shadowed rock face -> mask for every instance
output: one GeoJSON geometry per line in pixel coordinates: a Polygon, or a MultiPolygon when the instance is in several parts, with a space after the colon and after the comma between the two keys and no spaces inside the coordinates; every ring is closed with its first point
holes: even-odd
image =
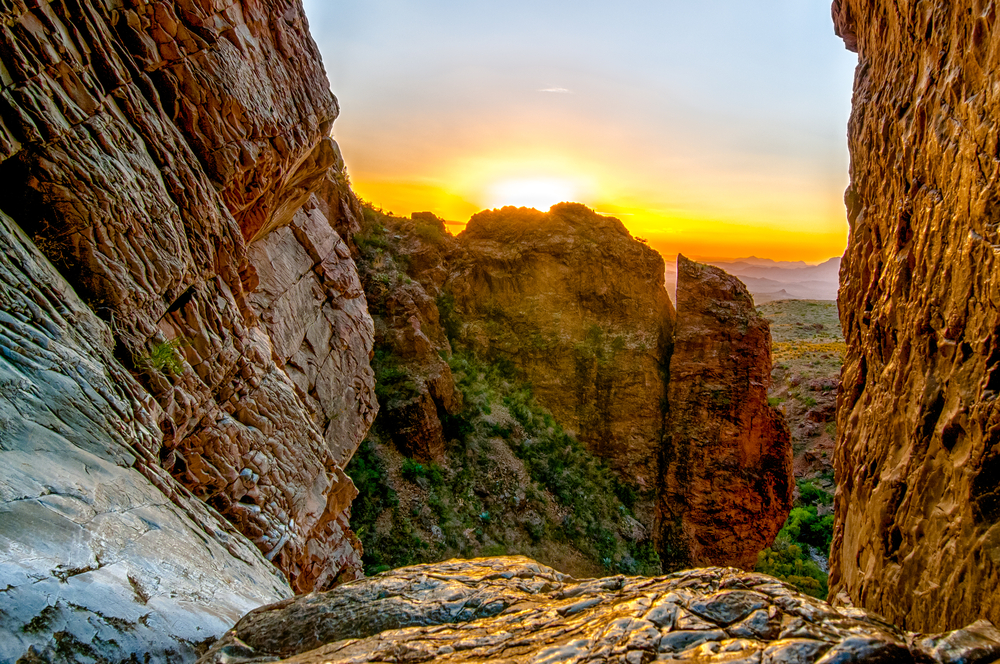
{"type": "Polygon", "coordinates": [[[697,663],[766,662],[777,664],[891,663],[987,663],[1000,655],[1000,632],[984,621],[954,633],[928,636],[903,632],[858,609],[832,607],[771,578],[727,568],[706,568],[657,578],[615,577],[579,581],[522,557],[447,562],[404,568],[339,587],[330,593],[310,595],[256,610],[239,622],[202,660],[199,664],[243,664],[276,661],[295,663],[395,661],[496,662],[600,661],[637,663],[655,660],[697,663]]]}
{"type": "Polygon", "coordinates": [[[998,324],[1000,249],[1000,164],[997,160],[1000,99],[997,74],[999,29],[995,4],[969,0],[890,3],[871,0],[839,0],[833,4],[837,31],[859,58],[848,138],[852,155],[851,184],[845,195],[851,236],[841,271],[840,312],[848,348],[839,395],[836,518],[831,571],[831,593],[846,592],[855,602],[911,629],[951,629],[981,617],[1000,621],[1000,401],[1000,328],[998,324]]]}
{"type": "Polygon", "coordinates": [[[678,257],[677,316],[668,387],[669,416],[663,443],[663,482],[661,492],[660,550],[667,570],[693,565],[730,564],[752,570],[758,553],[772,542],[788,515],[792,502],[792,450],[788,428],[779,412],[767,404],[771,369],[770,334],[767,321],[758,315],[745,285],[720,269],[678,257]]]}
{"type": "Polygon", "coordinates": [[[113,357],[114,338],[110,330],[86,306],[9,218],[0,213],[0,600],[0,661],[75,661],[125,661],[135,653],[148,654],[152,661],[195,658],[195,644],[223,631],[250,608],[291,595],[289,587],[251,543],[161,469],[155,454],[162,442],[155,418],[158,409],[142,388],[113,357]]]}

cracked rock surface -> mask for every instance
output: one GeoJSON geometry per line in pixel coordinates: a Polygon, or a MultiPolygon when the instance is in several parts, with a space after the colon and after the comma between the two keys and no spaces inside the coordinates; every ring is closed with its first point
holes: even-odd
{"type": "Polygon", "coordinates": [[[878,0],[837,0],[832,8],[837,32],[858,56],[850,125],[851,183],[845,195],[851,238],[841,267],[840,314],[847,347],[838,399],[835,522],[830,575],[831,589],[911,630],[953,629],[981,617],[1000,622],[1000,366],[1000,279],[1000,89],[998,82],[1000,31],[996,3],[977,0],[882,1],[878,0]]]}
{"type": "Polygon", "coordinates": [[[252,544],[157,467],[149,452],[161,442],[148,395],[114,359],[112,332],[83,303],[13,223],[0,212],[0,662],[119,662],[141,652],[154,661],[194,659],[196,644],[225,630],[235,618],[262,603],[290,596],[290,588],[252,544]]]}
{"type": "Polygon", "coordinates": [[[759,664],[916,663],[984,664],[1000,657],[1000,632],[984,620],[956,632],[927,636],[902,631],[859,609],[833,607],[772,578],[728,568],[706,568],[653,578],[616,576],[602,579],[576,580],[521,556],[489,559],[459,560],[399,569],[345,585],[327,593],[313,594],[263,607],[248,614],[200,660],[200,664],[244,664],[279,661],[289,664],[385,662],[622,662],[755,663],[759,664]]]}

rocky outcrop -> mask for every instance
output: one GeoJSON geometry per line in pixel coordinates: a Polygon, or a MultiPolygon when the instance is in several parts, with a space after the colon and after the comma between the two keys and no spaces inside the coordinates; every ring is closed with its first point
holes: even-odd
{"type": "Polygon", "coordinates": [[[451,355],[452,349],[442,324],[438,303],[442,286],[448,274],[447,257],[456,247],[455,240],[445,231],[444,222],[430,213],[416,213],[409,219],[384,217],[382,221],[391,221],[393,229],[382,229],[392,236],[378,242],[388,242],[385,252],[380,247],[369,247],[362,262],[362,275],[375,323],[376,368],[381,374],[380,397],[387,429],[396,447],[406,455],[427,461],[444,459],[446,439],[441,419],[462,409],[462,396],[456,389],[450,367],[443,358],[451,355]]]}
{"type": "MultiPolygon", "coordinates": [[[[88,414],[58,431],[71,441],[69,430],[99,422],[87,451],[122,467],[140,469],[177,507],[151,497],[89,500],[98,514],[149,505],[149,524],[174,523],[169,528],[223,532],[215,511],[253,541],[301,593],[359,575],[359,543],[348,528],[348,509],[356,490],[342,469],[372,422],[377,409],[369,360],[373,328],[352,258],[337,231],[356,227],[360,207],[347,186],[342,158],[328,133],[338,111],[298,2],[170,3],[131,0],[113,7],[99,3],[16,3],[7,9],[0,35],[4,111],[0,114],[0,171],[7,193],[0,205],[53,263],[112,334],[94,363],[112,387],[88,388],[73,402],[88,414]],[[150,431],[138,445],[101,432],[133,428],[139,421],[150,431]],[[137,406],[124,409],[103,394],[135,393],[137,406]],[[113,449],[130,446],[130,456],[113,449]]],[[[258,563],[260,556],[236,549],[223,555],[214,544],[153,555],[139,539],[147,527],[116,530],[116,557],[140,568],[147,553],[174,571],[205,564],[204,589],[232,586],[243,603],[253,594],[226,580],[230,554],[258,563]]],[[[55,485],[40,451],[0,469],[0,486],[24,473],[46,486],[55,485]]],[[[191,602],[193,613],[204,613],[214,599],[190,580],[178,583],[177,603],[191,602]]],[[[13,542],[36,542],[31,530],[12,525],[3,533],[13,542]]],[[[46,364],[19,369],[28,383],[48,380],[46,364]]],[[[66,605],[69,590],[61,583],[45,599],[51,607],[66,605]]],[[[142,598],[179,572],[163,572],[163,581],[138,581],[142,598]]],[[[132,597],[132,580],[118,573],[116,593],[132,597]]],[[[80,474],[90,465],[69,454],[64,461],[80,474]]],[[[286,590],[279,583],[258,598],[264,600],[286,590]]],[[[202,624],[202,638],[210,636],[218,621],[202,624]]],[[[87,509],[65,508],[83,523],[87,509]]],[[[28,254],[19,269],[31,271],[35,256],[28,254]]],[[[159,615],[159,599],[148,612],[159,615]]]]}
{"type": "Polygon", "coordinates": [[[294,663],[394,661],[517,662],[596,661],[637,663],[655,660],[698,663],[769,662],[776,664],[833,664],[837,662],[953,663],[984,664],[1000,656],[1000,632],[984,621],[957,632],[927,636],[903,632],[864,611],[827,605],[767,576],[743,573],[730,568],[707,568],[656,578],[622,576],[578,581],[523,557],[457,561],[400,569],[336,589],[258,609],[244,618],[199,662],[209,664],[279,661],[294,663]]]}
{"type": "Polygon", "coordinates": [[[475,214],[459,238],[462,249],[446,285],[466,323],[462,338],[487,357],[507,357],[524,373],[540,403],[546,406],[563,426],[575,432],[588,448],[645,492],[655,492],[659,474],[658,460],[665,380],[661,363],[668,355],[674,312],[663,283],[664,265],[658,253],[632,238],[620,220],[600,215],[580,204],[562,203],[545,213],[532,209],[511,207],[475,214]]]}
{"type": "Polygon", "coordinates": [[[253,607],[291,595],[289,587],[253,545],[158,466],[162,435],[155,420],[158,410],[145,391],[113,357],[114,339],[111,329],[91,312],[6,215],[0,215],[0,494],[0,661],[125,661],[138,652],[156,661],[194,658],[197,644],[227,629],[232,621],[253,607]]]}
{"type": "Polygon", "coordinates": [[[792,451],[789,431],[780,413],[769,405],[767,398],[772,363],[768,322],[755,311],[752,298],[743,283],[719,269],[678,256],[677,317],[668,386],[669,415],[663,443],[663,483],[660,495],[661,519],[659,547],[667,570],[698,564],[733,564],[752,570],[759,552],[770,544],[783,525],[792,505],[792,451]]]}
{"type": "Polygon", "coordinates": [[[841,273],[840,312],[848,348],[838,406],[836,525],[831,572],[831,593],[845,592],[858,604],[912,629],[947,629],[982,617],[1000,621],[1000,401],[1000,329],[997,325],[998,281],[1000,163],[997,159],[1000,91],[996,86],[998,24],[995,4],[960,0],[955,2],[885,3],[872,0],[838,0],[833,4],[837,31],[859,56],[849,137],[852,182],[846,194],[850,238],[841,273]]]}

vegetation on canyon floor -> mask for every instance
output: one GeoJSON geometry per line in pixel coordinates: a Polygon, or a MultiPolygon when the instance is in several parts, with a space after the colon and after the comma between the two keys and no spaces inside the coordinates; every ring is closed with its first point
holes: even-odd
{"type": "Polygon", "coordinates": [[[760,305],[757,311],[770,321],[774,367],[769,402],[783,412],[791,430],[798,490],[796,504],[774,544],[759,555],[757,570],[786,580],[809,594],[825,599],[827,592],[827,561],[832,533],[832,494],[835,489],[832,466],[832,453],[836,435],[835,415],[836,395],[844,348],[836,301],[782,300],[760,305]]]}

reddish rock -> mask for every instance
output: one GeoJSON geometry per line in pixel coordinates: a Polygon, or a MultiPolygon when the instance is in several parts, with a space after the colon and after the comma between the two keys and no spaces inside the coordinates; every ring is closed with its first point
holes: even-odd
{"type": "Polygon", "coordinates": [[[385,389],[382,407],[387,431],[396,446],[403,454],[426,461],[441,460],[445,452],[445,433],[440,419],[446,414],[456,414],[462,409],[462,397],[455,387],[450,367],[441,356],[450,356],[452,349],[442,325],[436,299],[447,275],[446,256],[455,248],[455,240],[445,232],[443,221],[429,213],[417,213],[410,219],[385,217],[395,256],[405,256],[405,265],[396,265],[387,254],[381,254],[362,262],[362,275],[375,321],[375,346],[386,356],[379,360],[388,368],[406,373],[397,383],[385,389]]]}
{"type": "Polygon", "coordinates": [[[660,495],[659,547],[666,570],[698,565],[730,565],[752,570],[758,553],[771,543],[785,521],[792,505],[792,451],[789,432],[782,415],[767,402],[771,368],[769,323],[756,313],[751,295],[739,280],[716,268],[678,257],[677,316],[668,385],[668,415],[662,455],[664,473],[660,495]]]}
{"type": "Polygon", "coordinates": [[[231,521],[286,573],[296,591],[309,591],[358,574],[360,560],[356,541],[346,528],[347,510],[356,490],[342,469],[374,417],[373,377],[367,363],[374,332],[349,252],[333,228],[349,229],[359,208],[348,188],[338,148],[328,135],[338,111],[298,2],[170,3],[129,0],[119,7],[92,2],[15,4],[5,14],[0,40],[7,110],[0,121],[0,172],[9,193],[3,206],[114,332],[119,358],[132,368],[154,400],[164,445],[148,452],[188,488],[231,521]]]}
{"type": "Polygon", "coordinates": [[[462,338],[486,358],[504,357],[515,364],[531,384],[536,398],[568,429],[574,431],[590,450],[643,490],[653,492],[658,484],[660,437],[665,380],[660,363],[667,352],[675,312],[664,287],[664,263],[659,254],[631,236],[619,220],[600,215],[580,204],[560,203],[546,213],[532,209],[508,207],[476,214],[458,239],[462,250],[453,258],[446,290],[454,295],[457,310],[466,322],[462,338]]]}
{"type": "Polygon", "coordinates": [[[838,411],[836,520],[830,578],[832,596],[844,592],[856,603],[910,629],[937,630],[963,625],[982,617],[1000,624],[1000,401],[1000,329],[996,312],[1000,301],[1000,228],[997,223],[1000,212],[1000,95],[997,42],[1000,35],[995,4],[969,0],[892,3],[873,0],[839,0],[833,4],[837,30],[859,57],[849,131],[852,182],[845,196],[851,235],[841,271],[840,313],[847,344],[838,411]]]}

